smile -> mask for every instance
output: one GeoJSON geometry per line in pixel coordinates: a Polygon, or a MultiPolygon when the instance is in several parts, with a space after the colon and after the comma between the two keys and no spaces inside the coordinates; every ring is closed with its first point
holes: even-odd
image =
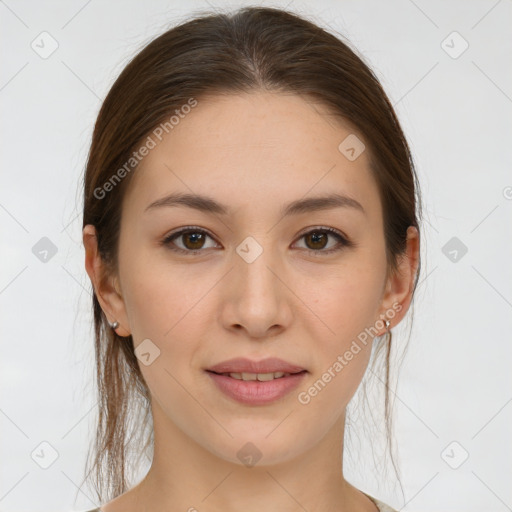
{"type": "Polygon", "coordinates": [[[211,378],[219,391],[229,398],[241,403],[248,405],[264,405],[269,404],[283,398],[298,386],[308,372],[305,370],[295,373],[276,372],[270,373],[239,373],[235,372],[227,373],[216,373],[212,371],[206,372],[211,378]]]}

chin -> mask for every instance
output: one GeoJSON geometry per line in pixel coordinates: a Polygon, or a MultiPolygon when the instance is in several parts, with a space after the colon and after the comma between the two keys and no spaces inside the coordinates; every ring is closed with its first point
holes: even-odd
{"type": "MultiPolygon", "coordinates": [[[[234,438],[229,440],[222,446],[214,447],[210,446],[209,449],[214,455],[230,463],[247,468],[273,466],[286,463],[292,460],[300,455],[301,451],[296,438],[291,435],[278,435],[276,431],[268,435],[280,423],[276,421],[271,429],[266,428],[259,431],[253,431],[251,435],[242,429],[239,436],[236,431],[230,431],[234,438]]],[[[304,447],[304,451],[308,448],[304,447]]]]}

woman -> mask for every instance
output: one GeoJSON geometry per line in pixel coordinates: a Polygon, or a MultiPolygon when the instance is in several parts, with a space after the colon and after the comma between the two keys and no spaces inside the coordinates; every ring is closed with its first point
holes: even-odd
{"type": "Polygon", "coordinates": [[[388,380],[392,330],[404,317],[412,302],[420,267],[418,184],[409,149],[388,97],[367,65],[344,42],[307,20],[279,9],[252,7],[231,14],[203,15],[171,29],[146,46],[125,68],[106,97],[96,123],[85,176],[83,234],[87,271],[92,283],[100,411],[93,466],[97,480],[102,512],[128,512],[146,510],[299,510],[388,511],[393,509],[349,483],[343,476],[343,443],[347,406],[361,382],[373,351],[385,354],[388,380]],[[134,487],[126,482],[126,451],[134,436],[145,443],[152,465],[145,478],[134,487]]]}

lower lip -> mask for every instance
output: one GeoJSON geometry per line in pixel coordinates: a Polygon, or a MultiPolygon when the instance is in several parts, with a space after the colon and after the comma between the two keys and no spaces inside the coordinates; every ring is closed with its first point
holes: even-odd
{"type": "Polygon", "coordinates": [[[270,403],[283,397],[289,393],[298,386],[303,379],[307,372],[305,371],[269,381],[245,381],[207,371],[210,376],[218,387],[224,394],[241,403],[253,405],[262,405],[270,403]]]}

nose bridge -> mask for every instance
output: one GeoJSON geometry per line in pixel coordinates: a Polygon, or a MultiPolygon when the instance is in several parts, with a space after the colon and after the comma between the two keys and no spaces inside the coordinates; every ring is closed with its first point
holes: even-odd
{"type": "Polygon", "coordinates": [[[279,290],[275,283],[276,277],[274,273],[276,268],[280,266],[276,258],[276,252],[271,246],[271,237],[259,237],[259,241],[251,236],[247,236],[239,245],[236,250],[238,260],[236,261],[235,268],[236,277],[239,286],[243,287],[243,294],[258,300],[265,298],[267,303],[274,301],[279,290]]]}
{"type": "Polygon", "coordinates": [[[276,324],[280,326],[284,325],[289,317],[288,306],[286,302],[286,288],[277,276],[282,267],[277,256],[278,252],[271,247],[271,236],[256,238],[249,236],[237,246],[233,269],[230,273],[229,298],[233,315],[229,320],[231,324],[243,325],[253,336],[263,336],[265,332],[276,324]]]}

